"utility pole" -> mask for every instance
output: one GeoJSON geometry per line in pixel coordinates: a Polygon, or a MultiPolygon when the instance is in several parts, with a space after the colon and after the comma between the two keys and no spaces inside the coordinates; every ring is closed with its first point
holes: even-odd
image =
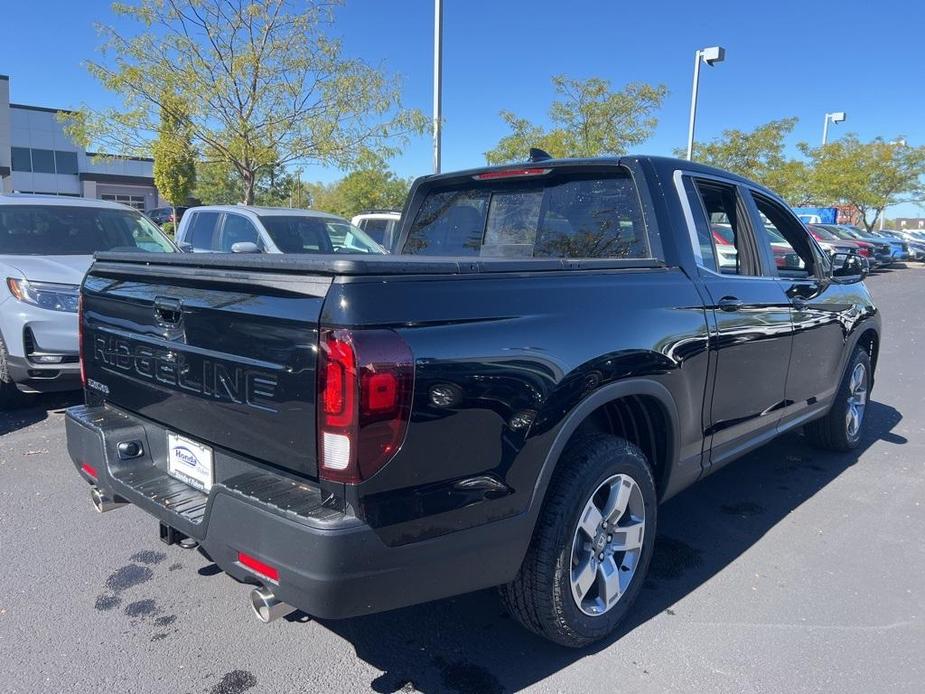
{"type": "Polygon", "coordinates": [[[440,173],[441,169],[442,103],[442,44],[443,22],[443,0],[435,0],[434,11],[434,53],[433,76],[433,163],[434,173],[440,173]]]}

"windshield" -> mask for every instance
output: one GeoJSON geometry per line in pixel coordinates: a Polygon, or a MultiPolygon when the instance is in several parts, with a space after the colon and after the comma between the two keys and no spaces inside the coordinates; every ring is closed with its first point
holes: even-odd
{"type": "Polygon", "coordinates": [[[361,230],[345,221],[300,215],[260,215],[260,220],[278,249],[283,253],[300,254],[383,254],[387,252],[361,230]]]}
{"type": "Polygon", "coordinates": [[[1,205],[0,210],[0,254],[17,255],[90,255],[102,251],[175,252],[175,248],[156,226],[136,211],[119,209],[54,205],[1,205]]]}

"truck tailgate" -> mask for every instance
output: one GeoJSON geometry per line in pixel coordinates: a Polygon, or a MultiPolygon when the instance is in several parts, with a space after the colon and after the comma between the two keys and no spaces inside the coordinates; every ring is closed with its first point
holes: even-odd
{"type": "Polygon", "coordinates": [[[317,476],[315,425],[315,382],[319,316],[331,278],[275,274],[259,271],[234,271],[97,261],[85,280],[82,293],[82,342],[87,386],[92,395],[199,441],[311,477],[317,476]]]}

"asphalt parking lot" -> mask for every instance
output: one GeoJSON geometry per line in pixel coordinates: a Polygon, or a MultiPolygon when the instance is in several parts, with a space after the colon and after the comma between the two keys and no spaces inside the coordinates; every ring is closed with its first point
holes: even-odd
{"type": "Polygon", "coordinates": [[[348,691],[497,692],[527,689],[540,692],[686,691],[749,692],[921,692],[925,678],[925,459],[925,267],[879,272],[867,281],[883,313],[884,337],[864,442],[859,450],[846,456],[814,450],[794,433],[736,462],[663,506],[652,574],[629,621],[615,638],[586,651],[566,651],[526,633],[505,616],[492,590],[346,622],[319,622],[302,615],[263,626],[254,619],[247,602],[249,588],[232,581],[196,552],[160,544],[154,520],[133,506],[100,516],[91,507],[87,487],[67,459],[62,409],[76,402],[75,397],[42,397],[0,419],[0,692],[204,692],[208,693],[348,691]]]}

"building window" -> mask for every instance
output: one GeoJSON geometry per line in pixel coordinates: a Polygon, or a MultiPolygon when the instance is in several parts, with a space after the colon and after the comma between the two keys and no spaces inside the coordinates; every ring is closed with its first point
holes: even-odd
{"type": "Polygon", "coordinates": [[[62,174],[77,175],[78,169],[77,152],[54,151],[57,174],[62,174]]]}
{"type": "Polygon", "coordinates": [[[29,148],[15,147],[11,147],[11,167],[12,171],[31,172],[32,170],[31,157],[29,148]]]}
{"type": "Polygon", "coordinates": [[[55,154],[52,150],[38,149],[31,149],[32,157],[32,170],[36,173],[55,173],[55,154]]]}
{"type": "Polygon", "coordinates": [[[103,194],[99,197],[103,200],[116,202],[128,205],[142,212],[145,210],[145,195],[111,194],[103,194]]]}

